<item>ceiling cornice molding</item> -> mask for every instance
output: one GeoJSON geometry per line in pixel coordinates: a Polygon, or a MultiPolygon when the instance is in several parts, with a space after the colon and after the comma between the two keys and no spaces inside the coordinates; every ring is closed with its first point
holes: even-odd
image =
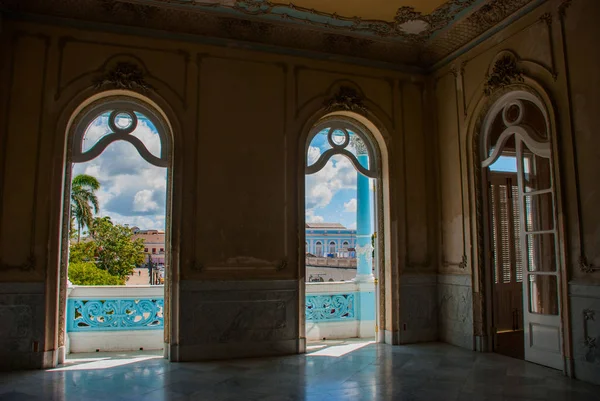
{"type": "Polygon", "coordinates": [[[391,21],[375,19],[364,19],[359,16],[346,16],[335,13],[331,13],[287,3],[265,0],[233,0],[229,2],[210,0],[100,0],[108,4],[122,3],[135,4],[141,6],[177,7],[189,10],[197,10],[223,14],[228,16],[243,17],[260,17],[271,22],[286,22],[316,28],[322,28],[329,31],[337,31],[343,34],[361,35],[370,36],[374,38],[386,38],[414,42],[423,42],[430,38],[436,32],[447,27],[458,18],[486,0],[448,0],[430,13],[423,14],[410,6],[400,7],[391,21]],[[411,32],[406,23],[418,24],[424,28],[417,33],[411,32]]]}
{"type": "MultiPolygon", "coordinates": [[[[262,15],[270,10],[294,10],[310,12],[290,4],[286,5],[258,0],[244,1],[232,0],[228,16],[215,10],[224,6],[197,1],[192,5],[192,0],[11,0],[2,0],[3,9],[18,15],[40,15],[162,31],[167,32],[216,38],[233,41],[239,40],[253,45],[282,47],[298,51],[316,52],[363,59],[392,64],[412,66],[427,69],[483,34],[488,30],[527,5],[541,0],[451,0],[425,16],[407,7],[399,9],[394,22],[380,21],[397,27],[408,21],[426,21],[430,27],[417,36],[400,33],[396,36],[384,34],[365,34],[358,29],[338,29],[330,24],[298,23],[288,22],[289,18],[277,17],[274,22],[262,15]],[[445,18],[437,14],[448,9],[452,10],[445,18]],[[236,16],[240,7],[245,11],[236,16]]],[[[348,18],[330,14],[337,21],[344,21],[348,18]]],[[[361,23],[369,23],[374,20],[360,20],[361,23]]],[[[314,11],[313,15],[322,16],[320,12],[314,11]]]]}

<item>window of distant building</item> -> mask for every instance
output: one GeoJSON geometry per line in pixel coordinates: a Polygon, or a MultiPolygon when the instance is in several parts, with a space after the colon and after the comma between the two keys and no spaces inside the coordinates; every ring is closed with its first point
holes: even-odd
{"type": "Polygon", "coordinates": [[[144,248],[144,252],[147,253],[148,252],[148,248],[144,248]]]}
{"type": "Polygon", "coordinates": [[[336,250],[336,243],[332,241],[331,241],[329,245],[329,254],[335,254],[336,250]]]}
{"type": "Polygon", "coordinates": [[[315,245],[315,252],[316,256],[323,256],[323,245],[319,240],[315,245]]]}
{"type": "Polygon", "coordinates": [[[349,246],[349,245],[348,241],[344,241],[343,244],[343,248],[347,249],[349,246]]]}
{"type": "Polygon", "coordinates": [[[152,248],[152,253],[155,254],[156,252],[156,248],[152,248]]]}
{"type": "Polygon", "coordinates": [[[163,253],[164,252],[164,248],[160,248],[160,252],[163,253]]]}

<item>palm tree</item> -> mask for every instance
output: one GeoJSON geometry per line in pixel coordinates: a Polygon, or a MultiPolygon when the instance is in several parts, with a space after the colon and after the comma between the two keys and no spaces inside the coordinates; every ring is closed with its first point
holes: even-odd
{"type": "Polygon", "coordinates": [[[94,177],[89,175],[81,174],[74,177],[72,181],[71,198],[71,214],[77,223],[78,229],[78,242],[80,241],[81,233],[83,227],[90,227],[93,219],[93,215],[99,213],[99,208],[98,199],[95,193],[100,187],[100,182],[94,177]]]}

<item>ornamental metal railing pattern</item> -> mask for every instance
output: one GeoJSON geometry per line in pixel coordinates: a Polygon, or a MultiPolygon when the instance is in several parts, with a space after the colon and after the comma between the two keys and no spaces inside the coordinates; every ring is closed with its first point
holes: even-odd
{"type": "MultiPolygon", "coordinates": [[[[136,299],[130,298],[92,299],[69,299],[67,305],[67,332],[73,332],[140,330],[162,330],[164,326],[164,317],[163,313],[164,301],[162,297],[136,299]]],[[[351,321],[356,319],[355,293],[347,294],[318,294],[306,296],[306,320],[316,322],[351,321]]]]}
{"type": "Polygon", "coordinates": [[[163,313],[164,299],[159,297],[143,299],[69,299],[67,306],[67,331],[72,332],[135,330],[162,330],[164,326],[164,317],[163,313]]]}
{"type": "Polygon", "coordinates": [[[327,294],[311,295],[306,295],[306,321],[348,321],[356,319],[355,300],[355,294],[349,293],[351,294],[339,294],[331,295],[327,294]]]}

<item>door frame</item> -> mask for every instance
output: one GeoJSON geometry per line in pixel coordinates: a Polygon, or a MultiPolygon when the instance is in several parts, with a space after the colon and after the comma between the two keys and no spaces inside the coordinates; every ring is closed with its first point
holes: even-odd
{"type": "MultiPolygon", "coordinates": [[[[305,292],[305,279],[306,275],[305,256],[305,173],[307,141],[311,129],[322,119],[328,117],[337,117],[350,120],[364,127],[365,134],[369,135],[375,146],[380,173],[375,182],[375,211],[374,216],[377,229],[377,234],[375,250],[376,254],[376,286],[376,342],[393,344],[397,341],[398,314],[397,301],[397,265],[392,262],[393,256],[397,251],[397,224],[392,226],[393,203],[391,198],[394,193],[390,176],[393,169],[391,165],[390,148],[391,138],[389,134],[391,123],[371,108],[355,112],[343,107],[327,108],[323,106],[330,96],[326,95],[320,98],[315,99],[300,112],[300,131],[297,156],[298,200],[298,293],[299,297],[298,326],[298,353],[306,353],[305,292]]],[[[330,94],[335,93],[338,85],[330,87],[330,94]]],[[[353,89],[362,97],[362,93],[357,89],[353,89]]],[[[365,103],[370,104],[365,98],[365,103]]]]}
{"type": "Polygon", "coordinates": [[[474,338],[477,351],[493,352],[493,278],[490,251],[492,246],[490,235],[489,209],[486,168],[482,168],[481,148],[482,134],[486,118],[501,98],[512,93],[533,97],[544,107],[548,123],[548,133],[552,154],[552,172],[555,185],[554,191],[557,239],[559,257],[557,261],[560,281],[558,290],[560,314],[560,329],[563,366],[562,371],[571,375],[569,364],[571,357],[569,306],[568,301],[568,279],[566,257],[566,234],[563,205],[564,194],[562,190],[560,168],[561,164],[557,144],[557,133],[556,116],[551,98],[540,83],[524,75],[523,82],[504,86],[487,95],[482,93],[478,101],[474,102],[475,106],[469,110],[470,118],[467,122],[467,131],[470,135],[470,139],[467,143],[469,159],[469,171],[470,197],[474,207],[471,213],[473,238],[475,239],[472,249],[473,259],[475,263],[473,271],[473,298],[475,315],[474,338]]]}
{"type": "Polygon", "coordinates": [[[46,337],[54,343],[54,355],[52,359],[45,362],[45,367],[54,367],[65,360],[66,352],[66,310],[70,196],[72,168],[71,148],[74,137],[75,122],[84,115],[87,108],[105,99],[124,98],[153,110],[163,122],[168,132],[163,133],[167,139],[167,179],[165,220],[165,262],[170,265],[165,282],[163,314],[164,320],[164,356],[170,360],[177,360],[177,356],[171,350],[178,344],[179,276],[179,252],[180,234],[178,228],[181,224],[181,203],[177,188],[181,187],[181,160],[175,161],[174,155],[179,141],[174,140],[180,130],[175,114],[168,103],[153,92],[144,94],[129,90],[120,89],[108,90],[88,89],[71,98],[63,110],[57,124],[56,149],[62,149],[62,153],[54,159],[55,169],[52,181],[54,187],[51,210],[58,211],[51,216],[51,223],[55,229],[56,240],[49,245],[55,253],[56,266],[48,271],[47,292],[50,298],[46,314],[52,314],[54,324],[46,323],[46,337]]]}

